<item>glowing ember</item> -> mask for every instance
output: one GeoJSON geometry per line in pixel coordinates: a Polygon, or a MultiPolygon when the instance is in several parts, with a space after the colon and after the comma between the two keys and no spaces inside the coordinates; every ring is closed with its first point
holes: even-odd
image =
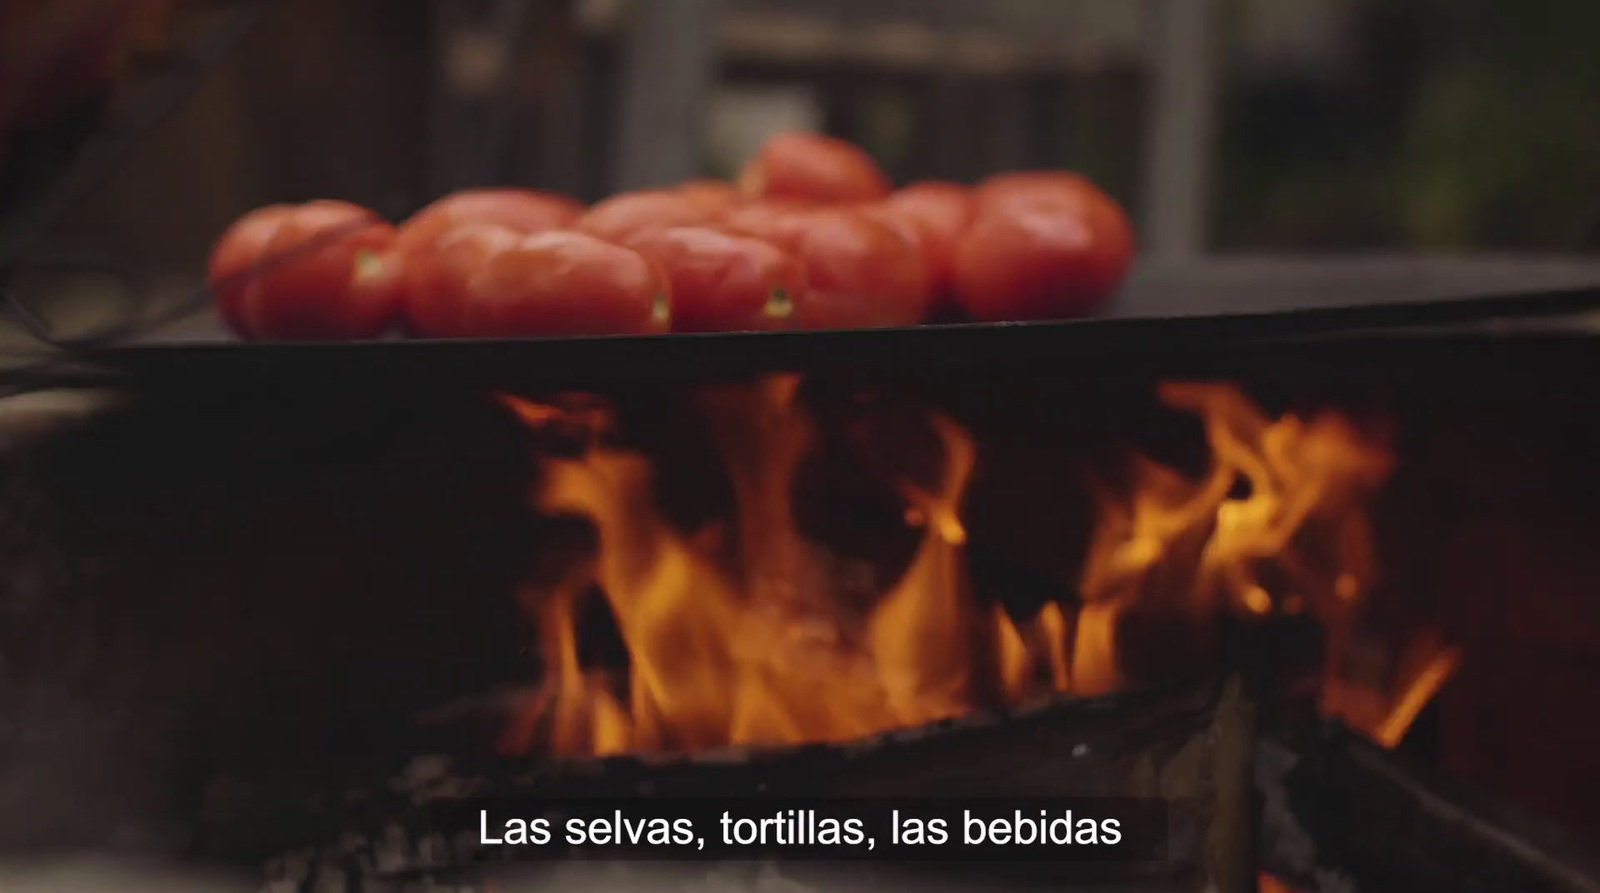
{"type": "MultiPolygon", "coordinates": [[[[1126,492],[1097,491],[1101,509],[1081,579],[1082,606],[1049,603],[1024,623],[973,601],[967,587],[962,502],[978,448],[957,424],[939,415],[929,419],[942,445],[942,474],[928,487],[896,479],[907,523],[920,531],[920,544],[905,571],[864,615],[842,609],[819,550],[798,531],[791,496],[797,468],[814,443],[813,423],[797,398],[799,379],[775,376],[752,385],[709,388],[699,398],[733,486],[736,510],[732,560],[666,522],[653,500],[650,462],[642,455],[595,441],[577,458],[546,458],[534,505],[545,514],[585,517],[598,533],[598,556],[554,585],[526,588],[521,601],[536,625],[545,679],[502,738],[507,752],[571,755],[840,740],[963,714],[995,691],[1011,705],[1052,692],[1099,695],[1133,683],[1122,665],[1125,618],[1132,610],[1172,618],[1204,640],[1220,615],[1310,612],[1328,628],[1328,691],[1339,692],[1335,660],[1350,637],[1352,613],[1371,587],[1376,570],[1366,505],[1390,473],[1390,456],[1339,415],[1270,420],[1233,387],[1171,384],[1160,391],[1166,404],[1204,419],[1213,467],[1198,482],[1139,457],[1126,492]],[[628,653],[627,679],[610,678],[581,664],[578,643],[582,600],[603,593],[628,653]]],[[[1361,695],[1383,706],[1355,723],[1376,736],[1396,739],[1454,667],[1449,662],[1427,665],[1398,698],[1361,695]]],[[[505,398],[528,426],[610,425],[610,415],[591,406],[581,418],[553,407],[505,398]]],[[[1330,712],[1348,714],[1335,694],[1323,703],[1330,712]]]]}
{"type": "Polygon", "coordinates": [[[1381,724],[1370,731],[1374,740],[1386,747],[1392,748],[1398,745],[1423,708],[1454,673],[1459,663],[1459,652],[1451,649],[1435,656],[1419,674],[1404,688],[1401,696],[1391,708],[1381,724]]]}

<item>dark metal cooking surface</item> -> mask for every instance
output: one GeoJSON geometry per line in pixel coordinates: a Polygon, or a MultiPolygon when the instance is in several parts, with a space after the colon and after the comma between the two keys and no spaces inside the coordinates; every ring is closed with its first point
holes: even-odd
{"type": "Polygon", "coordinates": [[[892,371],[1006,367],[1095,365],[1112,358],[1119,362],[1158,361],[1188,353],[1384,331],[1395,332],[1580,313],[1600,309],[1600,288],[1521,295],[1211,316],[1117,317],[1062,322],[975,324],[826,332],[743,333],[546,339],[363,342],[335,344],[207,343],[149,344],[90,349],[78,355],[89,367],[156,383],[223,382],[269,386],[297,381],[333,383],[357,379],[370,382],[538,380],[554,384],[615,380],[704,379],[786,371],[892,371]]]}
{"type": "Polygon", "coordinates": [[[134,309],[109,327],[57,326],[43,317],[31,296],[3,291],[21,346],[9,364],[0,363],[6,385],[13,389],[67,382],[122,383],[130,377],[151,384],[339,382],[351,378],[388,382],[499,381],[512,374],[553,384],[602,380],[725,378],[770,371],[889,370],[1082,364],[1089,368],[1109,357],[1128,363],[1171,354],[1373,331],[1403,332],[1450,327],[1504,333],[1510,324],[1595,330],[1600,319],[1600,264],[1578,261],[1380,259],[1325,261],[1289,258],[1231,260],[1139,269],[1111,306],[1098,318],[1061,322],[942,325],[880,330],[453,341],[399,340],[336,344],[240,343],[221,326],[203,289],[134,309]]]}

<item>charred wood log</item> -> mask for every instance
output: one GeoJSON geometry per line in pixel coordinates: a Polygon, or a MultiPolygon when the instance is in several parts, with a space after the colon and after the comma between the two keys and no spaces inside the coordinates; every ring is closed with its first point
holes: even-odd
{"type": "Polygon", "coordinates": [[[1260,837],[1262,868],[1307,891],[1393,890],[1411,893],[1484,893],[1510,890],[1547,893],[1595,893],[1600,890],[1600,863],[1591,849],[1564,832],[1419,768],[1339,727],[1293,742],[1263,740],[1257,748],[1256,783],[1264,805],[1260,837]]]}
{"type": "MultiPolygon", "coordinates": [[[[279,884],[319,884],[321,876],[347,878],[351,886],[331,889],[375,889],[433,878],[471,887],[518,848],[483,849],[477,846],[478,829],[440,806],[476,799],[617,800],[753,798],[879,798],[1032,796],[1161,798],[1169,802],[1169,862],[1157,871],[1142,865],[1107,880],[1144,889],[1244,891],[1252,889],[1254,873],[1249,835],[1249,780],[1254,712],[1241,684],[1206,682],[1105,698],[1056,701],[1003,717],[983,716],[898,732],[849,744],[727,752],[678,758],[612,758],[527,765],[497,761],[419,760],[397,776],[333,795],[290,784],[288,779],[231,779],[217,787],[200,822],[199,856],[236,863],[267,862],[279,884]]],[[[994,882],[996,867],[989,865],[984,882],[994,882]]]]}

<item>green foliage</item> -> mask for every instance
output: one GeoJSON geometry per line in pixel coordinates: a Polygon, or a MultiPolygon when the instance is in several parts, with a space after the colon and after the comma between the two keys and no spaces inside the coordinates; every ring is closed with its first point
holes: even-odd
{"type": "Polygon", "coordinates": [[[1586,0],[1540,0],[1513,4],[1492,0],[1411,0],[1425,8],[1434,38],[1431,64],[1419,91],[1398,165],[1407,234],[1418,247],[1463,249],[1483,246],[1564,249],[1580,248],[1600,208],[1600,37],[1600,5],[1586,0]]]}
{"type": "Polygon", "coordinates": [[[1358,71],[1341,81],[1315,87],[1233,81],[1224,131],[1223,237],[1235,247],[1320,248],[1368,247],[1395,250],[1600,250],[1600,3],[1588,0],[1364,0],[1358,71]]]}

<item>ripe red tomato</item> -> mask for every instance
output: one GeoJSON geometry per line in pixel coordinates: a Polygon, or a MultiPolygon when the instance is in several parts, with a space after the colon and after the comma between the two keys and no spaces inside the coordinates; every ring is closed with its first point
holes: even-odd
{"type": "Polygon", "coordinates": [[[409,334],[439,338],[472,336],[475,313],[470,292],[475,272],[483,270],[493,256],[516,248],[526,236],[509,228],[495,224],[469,224],[458,225],[442,236],[432,250],[413,257],[407,268],[408,285],[405,298],[405,323],[409,334]]]}
{"type": "Polygon", "coordinates": [[[716,216],[720,209],[709,207],[703,198],[677,190],[649,190],[620,194],[599,202],[578,220],[575,226],[577,230],[620,245],[634,235],[646,229],[698,225],[709,222],[716,216]]]}
{"type": "Polygon", "coordinates": [[[796,322],[804,328],[840,328],[913,325],[921,322],[930,308],[932,293],[919,246],[903,232],[861,213],[841,208],[796,212],[786,220],[796,232],[789,241],[803,266],[808,287],[796,310],[796,322]]]}
{"type": "Polygon", "coordinates": [[[715,214],[723,212],[740,203],[742,199],[738,191],[733,185],[721,180],[705,178],[688,181],[679,185],[676,190],[679,194],[702,206],[709,212],[715,214]]]}
{"type": "Polygon", "coordinates": [[[723,217],[724,228],[768,241],[794,254],[801,262],[808,285],[796,307],[795,324],[804,328],[843,328],[910,325],[923,321],[932,305],[933,293],[917,229],[905,220],[870,206],[820,206],[794,202],[762,201],[738,208],[723,217]]]}
{"type": "Polygon", "coordinates": [[[394,249],[396,229],[371,211],[346,202],[319,199],[302,205],[271,205],[244,215],[222,234],[208,261],[208,281],[222,317],[239,336],[252,339],[359,339],[380,336],[394,321],[401,303],[401,265],[394,249]],[[304,255],[292,254],[310,242],[347,229],[352,231],[304,255]],[[248,272],[258,264],[263,266],[257,276],[248,272]],[[277,265],[270,259],[281,256],[286,260],[277,265]]]}
{"type": "Polygon", "coordinates": [[[775,199],[757,201],[731,207],[718,217],[718,226],[728,231],[765,240],[789,249],[793,248],[794,241],[805,229],[806,214],[822,207],[812,203],[775,199]]]}
{"type": "Polygon", "coordinates": [[[1080,174],[1064,171],[1023,171],[997,175],[989,178],[976,188],[977,207],[981,212],[1018,205],[1035,206],[1050,204],[1072,210],[1088,219],[1108,248],[1114,247],[1125,255],[1124,262],[1131,262],[1133,247],[1132,228],[1123,210],[1117,202],[1080,174]]]}
{"type": "Polygon", "coordinates": [[[954,254],[953,275],[956,300],[964,311],[979,321],[1026,320],[1078,317],[1095,311],[1107,300],[1132,264],[1132,234],[1125,217],[1109,198],[1046,191],[1028,197],[1016,192],[988,205],[980,205],[978,216],[966,230],[954,254]]]}
{"type": "Polygon", "coordinates": [[[723,217],[726,229],[764,239],[794,254],[800,260],[808,285],[797,305],[794,323],[801,328],[845,328],[906,325],[921,322],[929,310],[933,295],[916,228],[900,218],[871,210],[871,206],[819,206],[795,202],[765,201],[738,208],[723,217]]]}
{"type": "Polygon", "coordinates": [[[583,212],[582,205],[570,198],[552,193],[512,188],[462,190],[437,200],[413,215],[401,227],[397,248],[407,254],[429,248],[450,229],[465,223],[494,223],[527,235],[568,226],[583,212]]]}
{"type": "Polygon", "coordinates": [[[669,330],[671,319],[671,285],[659,268],[636,252],[576,231],[554,230],[528,236],[494,224],[468,224],[450,231],[416,272],[407,307],[412,328],[419,334],[432,337],[495,337],[658,333],[669,330]]]}
{"type": "Polygon", "coordinates": [[[889,194],[892,185],[874,160],[861,149],[843,140],[816,134],[795,132],[779,134],[768,140],[740,173],[739,189],[748,198],[783,198],[825,202],[861,202],[879,199],[889,194]]]}
{"type": "Polygon", "coordinates": [[[703,227],[676,227],[644,231],[629,240],[628,246],[658,265],[670,279],[673,299],[674,330],[690,332],[769,330],[788,327],[806,285],[801,265],[793,256],[764,240],[703,227]]]}
{"type": "Polygon", "coordinates": [[[1089,179],[1075,172],[1051,170],[1013,171],[993,175],[981,181],[974,190],[974,196],[980,207],[990,207],[1016,199],[1026,200],[1038,197],[1042,194],[1085,197],[1103,194],[1089,179]]]}
{"type": "Polygon", "coordinates": [[[255,281],[235,282],[230,278],[240,274],[263,257],[283,218],[294,211],[295,205],[275,204],[251,210],[234,222],[216,242],[208,259],[207,276],[217,309],[229,327],[242,337],[250,337],[254,313],[247,313],[247,304],[253,309],[259,293],[259,283],[255,281]]]}
{"type": "Polygon", "coordinates": [[[950,287],[952,257],[958,242],[973,216],[975,202],[971,190],[960,184],[935,181],[924,181],[912,184],[894,193],[886,202],[886,207],[916,225],[920,231],[925,257],[936,291],[943,293],[950,287]]]}
{"type": "Polygon", "coordinates": [[[885,202],[875,202],[853,207],[855,211],[894,230],[905,242],[913,246],[928,278],[928,287],[936,299],[941,291],[940,284],[947,261],[935,239],[915,218],[896,209],[885,202]]]}

